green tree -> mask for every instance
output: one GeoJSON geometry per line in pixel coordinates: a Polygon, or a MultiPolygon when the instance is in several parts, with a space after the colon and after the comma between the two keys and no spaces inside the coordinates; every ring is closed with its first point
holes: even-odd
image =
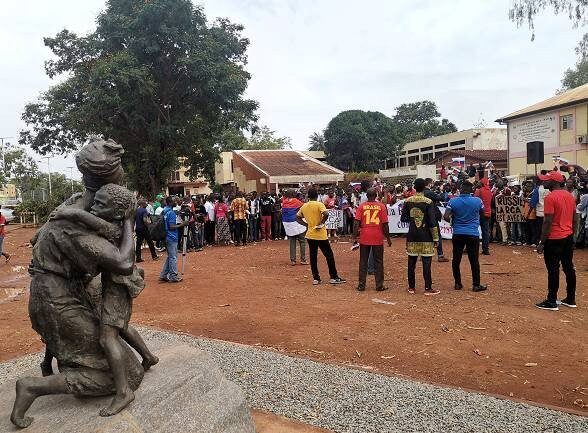
{"type": "Polygon", "coordinates": [[[392,119],[394,123],[398,137],[403,144],[410,142],[445,134],[457,131],[457,127],[447,119],[441,117],[441,115],[435,103],[431,101],[426,100],[422,101],[402,104],[396,108],[396,113],[392,119]]]}
{"type": "Polygon", "coordinates": [[[562,93],[566,91],[588,83],[588,34],[585,34],[583,38],[575,49],[575,51],[578,56],[578,60],[573,68],[569,68],[565,71],[561,82],[562,86],[558,91],[558,93],[562,93]]]}
{"type": "Polygon", "coordinates": [[[220,19],[211,24],[207,22],[204,13],[189,0],[108,0],[104,11],[98,15],[96,31],[82,37],[66,30],[44,40],[55,56],[44,65],[49,78],[66,77],[40,96],[39,100],[26,106],[22,117],[29,127],[21,133],[20,141],[42,154],[73,151],[92,133],[116,140],[126,148],[123,163],[131,185],[142,194],[154,193],[160,190],[169,174],[178,165],[178,157],[186,157],[190,168],[189,175],[195,177],[202,174],[211,178],[220,149],[219,142],[227,129],[240,130],[248,128],[255,120],[256,102],[242,98],[250,76],[245,69],[248,40],[241,36],[242,26],[220,19]]]}
{"type": "Polygon", "coordinates": [[[379,112],[374,112],[358,110],[348,110],[340,113],[330,121],[324,133],[325,143],[325,150],[327,154],[327,161],[339,169],[347,171],[376,171],[381,165],[382,161],[396,154],[399,147],[399,142],[394,123],[390,118],[379,112]]]}
{"type": "Polygon", "coordinates": [[[286,136],[282,137],[275,136],[275,131],[272,131],[268,126],[262,126],[254,129],[246,147],[246,149],[253,150],[269,150],[292,149],[291,138],[286,136]]]}
{"type": "Polygon", "coordinates": [[[275,135],[275,131],[266,126],[253,126],[251,135],[248,139],[241,130],[230,129],[223,132],[220,137],[218,144],[220,147],[221,151],[246,150],[277,150],[291,148],[291,139],[288,137],[279,137],[275,135]]]}
{"type": "Polygon", "coordinates": [[[315,132],[309,136],[309,150],[312,151],[325,151],[325,141],[324,134],[315,132]]]}
{"type": "Polygon", "coordinates": [[[585,24],[586,21],[585,16],[588,5],[588,1],[584,0],[514,0],[509,12],[509,18],[519,26],[527,23],[532,32],[532,40],[534,40],[535,34],[534,20],[538,14],[547,9],[552,9],[556,15],[562,13],[567,14],[574,27],[585,24]]]}
{"type": "Polygon", "coordinates": [[[39,221],[44,222],[52,211],[74,193],[81,192],[85,189],[82,183],[68,179],[62,173],[51,172],[51,194],[49,194],[49,175],[36,170],[35,174],[28,174],[26,179],[20,178],[14,178],[13,182],[17,184],[17,188],[19,188],[19,194],[22,201],[17,208],[17,212],[32,212],[38,215],[39,221]]]}
{"type": "Polygon", "coordinates": [[[37,187],[37,182],[39,175],[39,170],[36,161],[27,153],[25,149],[19,146],[11,145],[7,145],[2,156],[3,169],[0,173],[0,184],[5,185],[8,183],[13,183],[19,192],[25,189],[31,189],[37,187]]]}

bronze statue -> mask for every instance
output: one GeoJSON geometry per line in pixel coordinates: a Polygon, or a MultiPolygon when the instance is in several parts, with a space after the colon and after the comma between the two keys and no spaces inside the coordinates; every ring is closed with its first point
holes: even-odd
{"type": "Polygon", "coordinates": [[[86,192],[73,196],[53,212],[49,220],[33,237],[33,256],[29,270],[32,277],[30,289],[29,314],[33,328],[40,334],[47,347],[41,370],[43,377],[30,377],[17,380],[16,395],[11,420],[18,427],[27,428],[34,419],[24,415],[35,399],[41,395],[67,393],[82,396],[99,396],[115,394],[111,404],[99,412],[102,417],[117,414],[134,400],[134,392],[142,381],[144,373],[159,360],[151,353],[138,333],[129,323],[133,300],[144,287],[143,272],[134,265],[133,230],[135,203],[132,192],[117,184],[122,181],[123,172],[120,162],[122,147],[112,141],[94,140],[82,148],[75,161],[83,175],[86,192]],[[59,373],[53,375],[52,358],[57,358],[59,373]],[[142,356],[142,363],[135,357],[131,347],[142,356]]]}

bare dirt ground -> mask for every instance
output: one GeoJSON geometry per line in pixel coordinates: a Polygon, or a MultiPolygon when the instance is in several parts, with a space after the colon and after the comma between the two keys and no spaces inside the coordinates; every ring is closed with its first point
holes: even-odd
{"type": "MultiPolygon", "coordinates": [[[[356,292],[358,252],[350,252],[350,243],[333,244],[339,271],[349,282],[341,286],[323,285],[312,287],[309,266],[290,267],[287,241],[268,242],[244,247],[215,247],[187,255],[185,280],[177,285],[157,282],[162,262],[144,261],[148,286],[135,302],[133,321],[140,324],[267,348],[320,361],[349,365],[388,375],[401,375],[427,382],[471,389],[587,413],[588,393],[588,251],[577,251],[575,258],[578,276],[577,310],[562,307],[558,313],[536,310],[534,303],[545,298],[546,273],[542,259],[531,248],[491,246],[492,255],[481,257],[482,278],[490,289],[483,293],[453,290],[450,263],[433,263],[434,286],[442,291],[440,295],[429,297],[422,295],[422,280],[417,280],[417,295],[406,293],[406,257],[403,250],[404,241],[398,237],[385,252],[386,281],[390,290],[380,293],[373,290],[373,280],[368,280],[368,291],[356,292]],[[376,303],[373,299],[389,301],[395,304],[376,303]]],[[[28,265],[31,251],[26,245],[34,230],[10,227],[4,248],[14,255],[10,263],[0,265],[0,361],[42,349],[42,344],[30,326],[27,310],[28,265]]],[[[471,286],[468,262],[462,264],[465,287],[471,286]]],[[[327,279],[326,265],[319,255],[323,280],[327,279]]],[[[451,256],[450,242],[445,242],[446,255],[451,256]]]]}

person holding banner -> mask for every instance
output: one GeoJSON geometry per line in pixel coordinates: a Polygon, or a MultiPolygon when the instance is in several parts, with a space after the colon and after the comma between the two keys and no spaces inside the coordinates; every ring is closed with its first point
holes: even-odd
{"type": "Polygon", "coordinates": [[[366,191],[367,197],[367,201],[360,204],[356,211],[354,226],[354,233],[353,244],[357,243],[358,232],[359,234],[360,257],[359,266],[359,281],[357,291],[364,291],[368,272],[368,258],[373,254],[376,287],[376,291],[382,291],[387,289],[384,285],[384,267],[383,260],[384,252],[383,239],[387,239],[388,246],[392,245],[391,239],[389,234],[388,217],[387,207],[383,203],[376,201],[376,191],[373,187],[366,191]]]}
{"type": "Polygon", "coordinates": [[[444,217],[445,221],[452,222],[453,228],[453,236],[452,240],[453,248],[453,254],[452,267],[455,284],[454,288],[460,291],[463,287],[461,277],[460,266],[464,248],[466,249],[471,268],[473,283],[472,291],[477,292],[483,291],[488,288],[480,283],[479,247],[480,243],[479,235],[480,217],[483,213],[484,209],[484,205],[480,197],[472,197],[473,189],[473,184],[468,181],[464,181],[461,186],[459,196],[451,199],[448,203],[444,217]]]}
{"type": "Polygon", "coordinates": [[[304,204],[299,199],[294,197],[294,191],[290,189],[285,192],[285,195],[282,201],[282,221],[287,238],[288,237],[290,245],[290,259],[292,267],[296,265],[296,242],[298,242],[300,246],[300,263],[304,265],[308,264],[306,260],[306,241],[304,235],[307,229],[296,221],[296,215],[298,211],[304,204]]]}
{"type": "Polygon", "coordinates": [[[401,218],[402,222],[409,223],[409,230],[407,236],[406,249],[408,257],[408,293],[415,294],[415,278],[416,264],[420,256],[423,266],[423,275],[425,282],[425,295],[435,295],[441,293],[437,290],[433,289],[431,268],[432,258],[435,254],[437,245],[440,239],[438,223],[436,215],[436,207],[433,201],[429,198],[425,197],[424,193],[426,180],[417,178],[414,183],[416,194],[405,201],[402,211],[401,218]]]}

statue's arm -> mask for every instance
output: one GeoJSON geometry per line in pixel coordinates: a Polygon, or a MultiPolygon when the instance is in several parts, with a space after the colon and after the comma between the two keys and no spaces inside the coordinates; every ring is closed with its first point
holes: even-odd
{"type": "Polygon", "coordinates": [[[101,238],[96,239],[93,245],[97,246],[98,255],[97,259],[100,267],[103,270],[122,275],[128,275],[133,272],[134,262],[134,247],[133,232],[134,222],[132,218],[129,218],[124,221],[121,240],[119,247],[101,238]]]}
{"type": "Polygon", "coordinates": [[[113,224],[106,221],[82,209],[78,209],[73,207],[66,207],[59,209],[52,219],[65,219],[73,222],[82,224],[99,235],[108,238],[112,238],[114,234],[113,228],[113,224]]]}

